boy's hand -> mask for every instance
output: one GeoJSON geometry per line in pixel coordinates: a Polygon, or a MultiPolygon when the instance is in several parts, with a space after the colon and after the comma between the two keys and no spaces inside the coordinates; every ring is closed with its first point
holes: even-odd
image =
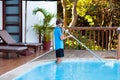
{"type": "Polygon", "coordinates": [[[73,35],[69,35],[69,37],[73,37],[73,35]]]}
{"type": "Polygon", "coordinates": [[[64,33],[68,33],[68,29],[64,31],[66,32],[64,33]]]}

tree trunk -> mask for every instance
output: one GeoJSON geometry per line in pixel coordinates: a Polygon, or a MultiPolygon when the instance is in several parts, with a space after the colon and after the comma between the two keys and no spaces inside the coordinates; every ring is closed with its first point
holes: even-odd
{"type": "Polygon", "coordinates": [[[73,0],[73,4],[72,13],[72,20],[70,24],[69,23],[69,27],[74,27],[77,21],[77,13],[76,9],[77,1],[79,0],[73,0]]]}
{"type": "Polygon", "coordinates": [[[66,27],[67,27],[67,15],[66,4],[66,0],[61,0],[62,5],[63,9],[63,17],[64,21],[63,26],[66,27]]]}
{"type": "MultiPolygon", "coordinates": [[[[108,27],[111,27],[112,25],[112,10],[113,12],[112,8],[113,10],[113,6],[110,11],[108,13],[108,19],[109,23],[108,21],[108,27]]],[[[110,39],[111,40],[112,40],[112,36],[116,33],[114,31],[112,34],[110,30],[109,35],[110,33],[109,37],[108,48],[108,50],[111,50],[112,46],[110,39]]],[[[112,0],[109,1],[112,6],[112,0]]]]}

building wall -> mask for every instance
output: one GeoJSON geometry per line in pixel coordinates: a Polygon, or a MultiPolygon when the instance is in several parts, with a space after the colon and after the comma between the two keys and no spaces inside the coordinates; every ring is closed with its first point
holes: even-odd
{"type": "MultiPolygon", "coordinates": [[[[27,4],[27,22],[26,26],[27,30],[26,31],[26,35],[24,34],[25,32],[25,3],[23,0],[23,6],[22,11],[23,9],[22,13],[23,12],[22,14],[23,18],[22,16],[23,20],[22,24],[23,30],[23,42],[25,42],[25,35],[26,37],[26,42],[39,42],[39,40],[38,36],[35,32],[32,26],[37,23],[38,24],[40,23],[38,22],[44,18],[42,14],[40,13],[35,14],[37,15],[33,15],[33,10],[38,7],[43,8],[44,8],[48,11],[54,14],[57,14],[57,1],[51,1],[53,2],[49,1],[28,1],[27,4]]],[[[56,18],[54,18],[51,23],[54,23],[55,25],[56,18]]]]}

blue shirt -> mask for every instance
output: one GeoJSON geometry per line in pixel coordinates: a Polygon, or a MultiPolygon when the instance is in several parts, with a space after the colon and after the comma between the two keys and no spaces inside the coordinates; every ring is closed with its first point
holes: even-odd
{"type": "Polygon", "coordinates": [[[64,44],[63,40],[60,39],[60,38],[62,35],[62,31],[60,27],[56,26],[54,30],[54,49],[56,50],[60,49],[64,49],[64,44]]]}

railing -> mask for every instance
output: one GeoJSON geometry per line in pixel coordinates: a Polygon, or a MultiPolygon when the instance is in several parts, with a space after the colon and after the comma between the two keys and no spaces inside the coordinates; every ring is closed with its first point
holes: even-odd
{"type": "MultiPolygon", "coordinates": [[[[68,28],[69,32],[73,35],[78,39],[85,45],[90,49],[93,50],[112,50],[117,49],[118,43],[118,38],[117,27],[101,27],[103,28],[97,27],[70,27],[72,28],[68,28]]],[[[70,38],[66,40],[65,41],[65,49],[86,49],[82,47],[78,42],[71,38],[70,38]]]]}

